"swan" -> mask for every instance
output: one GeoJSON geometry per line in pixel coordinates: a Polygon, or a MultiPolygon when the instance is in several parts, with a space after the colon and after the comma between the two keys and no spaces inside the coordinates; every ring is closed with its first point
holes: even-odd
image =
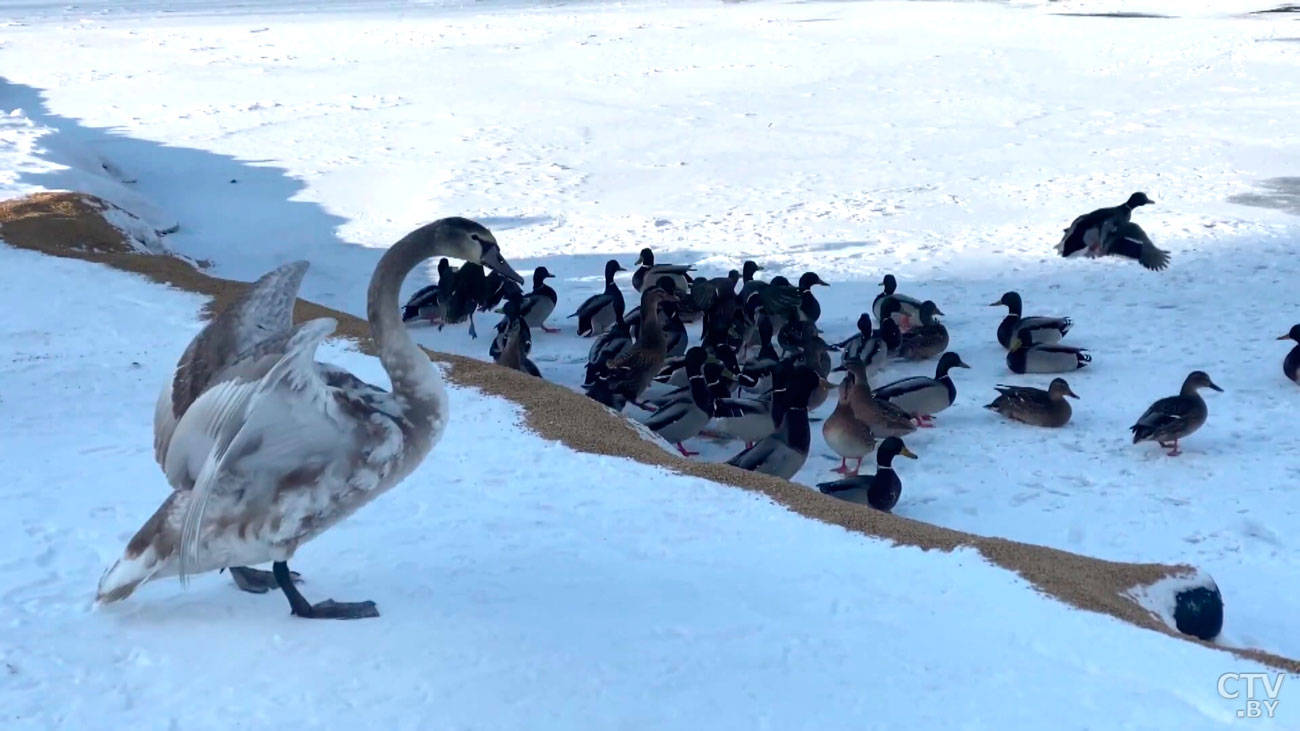
{"type": "MultiPolygon", "coordinates": [[[[212,371],[211,382],[178,417],[158,454],[174,490],[127,544],[122,556],[100,577],[97,603],[120,602],[146,581],[177,575],[184,584],[193,575],[225,568],[273,562],[272,577],[297,617],[347,619],[379,616],[374,602],[308,602],[297,590],[287,563],[299,547],[409,476],[441,438],[448,421],[448,398],[439,372],[411,338],[401,320],[398,293],[405,276],[425,258],[448,256],[483,265],[520,284],[524,280],[503,258],[493,234],[477,222],[456,217],[437,220],[408,234],[384,253],[370,280],[366,312],[380,361],[393,386],[388,392],[366,384],[345,370],[314,362],[316,349],[338,327],[334,318],[319,318],[258,338],[251,351],[212,371]]],[[[193,355],[219,350],[222,328],[213,325],[208,345],[192,343],[193,355]]],[[[190,377],[189,369],[171,383],[175,408],[177,386],[190,377]]],[[[260,324],[268,331],[284,322],[268,316],[260,324]]],[[[238,327],[252,327],[236,314],[231,321],[238,327]]]]}

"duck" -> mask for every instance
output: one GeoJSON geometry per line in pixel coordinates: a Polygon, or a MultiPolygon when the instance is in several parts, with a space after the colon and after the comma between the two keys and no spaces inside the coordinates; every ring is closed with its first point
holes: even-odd
{"type": "Polygon", "coordinates": [[[850,390],[854,381],[850,374],[838,383],[838,399],[834,410],[822,425],[822,434],[828,446],[841,457],[841,465],[833,471],[848,475],[851,471],[847,464],[847,459],[852,458],[858,460],[851,473],[857,475],[863,458],[875,448],[876,439],[869,426],[855,417],[850,399],[850,390]]]}
{"type": "Polygon", "coordinates": [[[1012,338],[1019,332],[1025,331],[1032,333],[1033,342],[1046,345],[1058,343],[1068,333],[1072,326],[1072,320],[1067,317],[1050,317],[1042,316],[1022,317],[1023,304],[1020,294],[1014,291],[1008,291],[997,301],[990,303],[989,307],[1006,306],[1010,312],[998,326],[996,335],[999,343],[1005,348],[1010,348],[1012,338]]]}
{"type": "Polygon", "coordinates": [[[486,308],[491,294],[484,267],[476,263],[468,262],[456,270],[450,295],[442,305],[442,317],[438,327],[439,331],[447,325],[453,325],[468,321],[470,337],[474,339],[478,337],[474,320],[474,315],[477,310],[486,308]]]}
{"type": "Polygon", "coordinates": [[[1102,255],[1102,246],[1105,235],[1118,226],[1130,221],[1133,211],[1141,206],[1155,203],[1144,192],[1133,192],[1125,203],[1118,206],[1097,209],[1076,217],[1064,231],[1064,236],[1055,248],[1061,257],[1070,257],[1083,254],[1089,257],[1096,257],[1102,255]]]}
{"type": "Polygon", "coordinates": [[[814,272],[809,271],[800,276],[798,287],[800,298],[800,303],[797,310],[797,316],[800,321],[815,323],[821,317],[821,306],[811,290],[812,286],[831,286],[814,272]]]}
{"type": "Polygon", "coordinates": [[[771,373],[772,386],[770,390],[756,397],[732,397],[715,399],[714,431],[723,436],[743,440],[748,448],[775,432],[782,420],[786,403],[784,397],[790,377],[797,365],[791,360],[782,360],[771,373]]]}
{"type": "Polygon", "coordinates": [[[994,388],[1000,395],[984,407],[1016,421],[1030,425],[1052,428],[1063,427],[1072,417],[1072,409],[1065,397],[1079,399],[1065,379],[1059,377],[1052,380],[1047,390],[1031,387],[1003,385],[999,384],[994,388]]]}
{"type": "Polygon", "coordinates": [[[897,323],[893,317],[888,317],[881,321],[879,329],[879,337],[885,346],[885,354],[882,358],[885,363],[889,358],[896,357],[901,346],[902,338],[902,333],[897,323]]]}
{"type": "MultiPolygon", "coordinates": [[[[515,288],[504,291],[503,296],[507,304],[500,311],[504,315],[495,327],[496,334],[489,348],[489,357],[495,361],[506,346],[511,335],[510,327],[519,316],[520,307],[523,300],[523,294],[521,288],[515,288]]],[[[520,340],[520,351],[523,356],[527,356],[531,351],[532,344],[531,329],[526,322],[519,329],[518,336],[520,340]]]]}
{"type": "Polygon", "coordinates": [[[276,332],[262,331],[253,350],[224,360],[222,369],[205,374],[206,389],[191,388],[197,373],[213,366],[199,359],[255,328],[284,325],[282,305],[272,304],[267,317],[235,318],[209,331],[207,343],[191,343],[190,364],[173,382],[173,408],[199,393],[180,414],[164,448],[164,470],[174,490],[126,544],[123,554],[100,576],[95,602],[105,604],[126,600],[144,582],[178,575],[183,584],[196,575],[230,567],[272,562],[272,578],[288,601],[292,616],[309,619],[359,619],[379,616],[374,601],[310,603],[298,590],[288,564],[299,548],[401,482],[423,462],[448,427],[449,403],[441,375],[424,350],[415,344],[400,317],[399,292],[406,275],[428,257],[449,256],[484,265],[518,282],[524,281],[502,256],[490,230],[469,218],[442,218],[412,231],[383,253],[370,279],[366,312],[379,360],[391,383],[391,392],[368,384],[344,369],[315,362],[317,347],[338,328],[334,318],[315,318],[276,332]]]}
{"type": "Polygon", "coordinates": [[[780,358],[772,343],[773,327],[770,318],[761,315],[758,322],[759,342],[759,350],[754,356],[746,360],[741,366],[741,375],[745,381],[747,389],[758,392],[764,392],[771,388],[772,374],[780,363],[780,358]]]}
{"type": "Polygon", "coordinates": [[[621,291],[614,281],[616,272],[625,271],[617,260],[611,259],[606,262],[604,275],[605,279],[605,287],[602,293],[588,297],[569,318],[579,317],[577,332],[580,337],[587,337],[603,333],[615,323],[614,302],[620,303],[620,310],[625,309],[624,299],[621,291]]]}
{"type": "MultiPolygon", "coordinates": [[[[643,324],[633,345],[618,355],[598,366],[595,381],[586,391],[589,396],[616,411],[621,411],[627,402],[637,403],[639,398],[662,368],[667,357],[667,337],[658,317],[647,319],[643,324]]],[[[660,302],[674,302],[677,298],[656,285],[645,289],[641,297],[641,308],[643,312],[656,312],[660,302]]]]}
{"type": "Polygon", "coordinates": [[[686,351],[684,368],[689,382],[687,398],[679,398],[661,406],[651,413],[642,423],[661,437],[674,444],[683,457],[696,456],[700,453],[687,450],[683,442],[698,435],[710,421],[714,413],[713,397],[703,369],[709,356],[703,347],[695,346],[686,351]]]}
{"type": "Polygon", "coordinates": [[[660,277],[665,276],[671,277],[679,292],[688,292],[694,280],[689,273],[695,269],[690,265],[656,264],[654,255],[651,248],[647,247],[642,249],[638,258],[633,266],[637,267],[632,278],[633,287],[637,292],[641,292],[650,284],[656,283],[660,277]]]}
{"type": "MultiPolygon", "coordinates": [[[[850,360],[861,361],[868,375],[873,377],[884,368],[889,356],[888,348],[882,338],[875,335],[870,313],[863,312],[857,320],[858,333],[834,345],[841,350],[841,365],[850,360]]],[[[899,336],[901,345],[901,332],[899,336]]]]}
{"type": "Polygon", "coordinates": [[[494,362],[498,365],[527,373],[538,378],[542,377],[538,367],[526,356],[531,343],[528,323],[520,311],[520,304],[516,301],[508,300],[504,306],[507,323],[503,333],[505,337],[504,343],[499,352],[494,355],[494,362]]]}
{"type": "Polygon", "coordinates": [[[885,303],[891,299],[899,302],[899,309],[894,313],[893,318],[903,332],[910,329],[913,323],[919,320],[921,301],[909,296],[897,292],[897,280],[893,274],[886,274],[881,283],[883,290],[872,302],[872,312],[878,321],[883,321],[882,312],[885,303]]]}
{"type": "Polygon", "coordinates": [[[1100,252],[1101,255],[1120,256],[1138,261],[1144,268],[1153,271],[1162,271],[1168,267],[1170,258],[1169,253],[1156,247],[1144,230],[1136,222],[1130,221],[1115,223],[1103,236],[1100,252]]]}
{"type": "Polygon", "coordinates": [[[1037,331],[1024,331],[1013,335],[1006,358],[1007,367],[1013,372],[1018,374],[1037,373],[1063,373],[1085,368],[1091,361],[1091,355],[1087,354],[1087,349],[1056,344],[1050,345],[1041,345],[1036,343],[1037,331]]]}
{"type": "Polygon", "coordinates": [[[1203,388],[1209,388],[1221,393],[1223,389],[1216,385],[1205,371],[1195,370],[1187,376],[1178,395],[1159,399],[1150,406],[1131,428],[1134,444],[1144,441],[1155,441],[1163,448],[1173,447],[1168,456],[1178,456],[1181,452],[1178,441],[1201,429],[1208,417],[1208,407],[1198,391],[1203,388]]]}
{"type": "Polygon", "coordinates": [[[558,295],[552,287],[546,284],[544,280],[556,277],[544,265],[534,270],[533,275],[533,290],[523,297],[519,310],[529,328],[541,328],[544,332],[553,334],[561,331],[557,328],[550,328],[545,325],[546,319],[553,313],[558,301],[558,295]]]}
{"type": "Polygon", "coordinates": [[[902,379],[877,388],[874,393],[875,398],[892,403],[910,414],[921,427],[931,427],[934,415],[953,405],[957,391],[949,371],[955,367],[970,368],[955,351],[948,351],[941,356],[936,367],[936,375],[932,378],[919,376],[902,379]]]}
{"type": "MultiPolygon", "coordinates": [[[[657,317],[667,338],[667,350],[669,358],[680,358],[685,352],[689,340],[685,325],[681,318],[680,303],[681,294],[671,277],[661,276],[658,282],[658,287],[677,300],[662,302],[657,311],[657,317]]],[[[639,334],[643,312],[642,308],[638,306],[624,316],[632,338],[636,339],[639,334]]]]}
{"type": "MultiPolygon", "coordinates": [[[[777,276],[766,282],[759,282],[748,297],[742,302],[742,308],[750,324],[756,326],[760,311],[772,320],[774,332],[779,333],[788,321],[799,319],[799,313],[802,302],[802,294],[798,287],[792,286],[784,276],[777,276]]],[[[754,332],[752,326],[745,339],[746,348],[752,343],[754,332]]]]}
{"type": "MultiPolygon", "coordinates": [[[[1283,373],[1290,380],[1295,383],[1300,384],[1300,345],[1296,345],[1288,354],[1283,361],[1283,373]]],[[[1278,337],[1277,340],[1293,340],[1300,344],[1300,324],[1295,324],[1287,334],[1278,337]]]]}
{"type": "Polygon", "coordinates": [[[449,296],[455,271],[446,257],[440,259],[437,269],[439,277],[438,282],[421,288],[411,296],[403,307],[402,318],[404,322],[409,322],[419,319],[424,319],[433,324],[437,324],[441,319],[441,305],[444,298],[440,298],[440,293],[445,292],[449,296]]]}
{"type": "Polygon", "coordinates": [[[861,362],[852,360],[836,369],[846,371],[841,385],[847,384],[847,397],[854,417],[866,425],[876,437],[904,436],[915,431],[917,426],[911,414],[902,408],[873,395],[868,377],[861,362]]]}
{"type": "Polygon", "coordinates": [[[901,482],[893,468],[893,459],[899,455],[914,460],[919,458],[897,437],[889,437],[882,442],[877,452],[877,469],[874,475],[854,476],[834,481],[817,483],[820,493],[845,501],[869,506],[884,512],[891,512],[901,497],[901,482]]]}
{"type": "Polygon", "coordinates": [[[625,322],[623,301],[620,297],[613,303],[614,323],[594,340],[589,350],[589,355],[586,367],[586,377],[583,386],[592,386],[596,381],[597,375],[603,367],[604,363],[630,349],[634,343],[629,325],[625,322]]]}
{"type": "Polygon", "coordinates": [[[742,277],[740,290],[738,294],[738,299],[742,302],[751,294],[765,283],[760,280],[755,279],[755,274],[765,268],[750,259],[743,262],[741,271],[742,277]]]}
{"type": "Polygon", "coordinates": [[[807,459],[811,443],[811,434],[808,416],[808,398],[818,386],[821,379],[813,370],[804,366],[795,366],[785,386],[785,392],[775,396],[784,402],[780,426],[772,433],[728,460],[727,464],[743,469],[789,480],[802,468],[807,459]]]}
{"type": "MultiPolygon", "coordinates": [[[[900,358],[911,361],[919,361],[931,358],[944,352],[949,344],[949,334],[945,326],[935,318],[943,313],[932,300],[925,300],[921,306],[919,316],[920,324],[915,326],[906,333],[901,334],[897,353],[900,358]]],[[[898,310],[898,300],[890,300],[885,304],[884,311],[890,313],[898,310]]]]}

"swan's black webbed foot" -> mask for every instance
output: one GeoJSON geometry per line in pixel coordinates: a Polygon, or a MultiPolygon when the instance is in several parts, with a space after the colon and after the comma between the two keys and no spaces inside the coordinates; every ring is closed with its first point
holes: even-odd
{"type": "Polygon", "coordinates": [[[336,602],[332,599],[323,601],[314,605],[308,602],[298,591],[293,582],[292,573],[285,562],[274,562],[273,571],[276,582],[291,604],[291,613],[295,616],[314,619],[354,619],[378,617],[379,613],[374,601],[352,602],[336,602]]]}

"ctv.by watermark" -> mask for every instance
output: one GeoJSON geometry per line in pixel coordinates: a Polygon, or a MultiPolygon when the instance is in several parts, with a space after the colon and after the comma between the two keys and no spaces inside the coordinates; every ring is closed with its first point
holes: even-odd
{"type": "Polygon", "coordinates": [[[1281,691],[1286,674],[1281,672],[1248,672],[1244,673],[1231,672],[1220,675],[1217,682],[1217,692],[1223,699],[1240,701],[1241,705],[1236,711],[1236,717],[1244,719],[1273,719],[1278,707],[1281,691]]]}

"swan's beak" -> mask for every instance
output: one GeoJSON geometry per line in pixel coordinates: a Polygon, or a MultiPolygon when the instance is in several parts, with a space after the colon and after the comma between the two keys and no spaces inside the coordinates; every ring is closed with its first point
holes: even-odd
{"type": "Polygon", "coordinates": [[[519,284],[523,284],[525,280],[521,275],[517,273],[507,261],[502,256],[499,250],[494,247],[484,253],[481,258],[481,264],[490,269],[519,284]]]}

